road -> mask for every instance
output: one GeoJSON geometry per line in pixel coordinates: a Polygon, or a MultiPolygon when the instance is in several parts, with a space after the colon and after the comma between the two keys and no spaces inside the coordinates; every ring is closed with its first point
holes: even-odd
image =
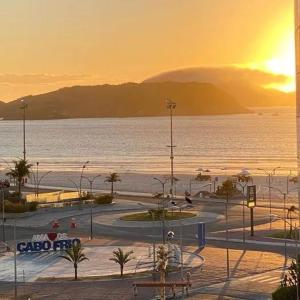
{"type": "MultiPolygon", "coordinates": [[[[269,295],[279,284],[281,269],[287,265],[283,257],[284,247],[253,244],[244,244],[232,242],[216,241],[209,240],[207,246],[201,253],[206,259],[204,270],[197,269],[192,272],[194,293],[210,294],[212,298],[215,294],[242,299],[268,299],[269,295]],[[230,281],[226,281],[226,247],[230,248],[230,281]],[[248,294],[247,298],[243,294],[248,294]]],[[[69,299],[68,295],[72,299],[98,299],[95,295],[105,295],[106,299],[133,299],[130,280],[118,282],[97,282],[96,286],[89,282],[80,282],[78,290],[72,282],[65,282],[54,285],[37,282],[26,284],[25,289],[36,295],[36,299],[47,299],[47,293],[52,293],[60,299],[69,299]],[[81,289],[87,293],[89,298],[85,298],[79,291],[81,289]],[[111,298],[107,297],[110,290],[111,298]],[[123,298],[118,298],[121,294],[123,298]]],[[[107,240],[109,245],[132,245],[136,243],[161,242],[161,228],[121,228],[97,224],[93,224],[94,238],[107,240]]],[[[90,216],[89,209],[80,213],[76,212],[76,221],[79,227],[75,230],[70,228],[70,219],[73,213],[59,219],[61,232],[66,232],[73,236],[77,235],[88,239],[90,232],[90,216]]],[[[30,217],[22,223],[29,226],[17,227],[17,236],[18,240],[30,238],[33,234],[46,233],[52,230],[49,223],[39,227],[30,225],[30,217]]],[[[232,202],[229,207],[229,229],[233,230],[242,226],[242,207],[232,202]]],[[[183,241],[185,250],[191,249],[197,251],[197,242],[195,238],[196,230],[195,224],[183,227],[183,241]]],[[[209,212],[224,215],[225,209],[224,203],[205,202],[196,204],[194,209],[204,212],[209,212]]],[[[269,208],[260,207],[255,209],[255,225],[267,223],[269,219],[269,208]]],[[[225,220],[221,218],[207,225],[208,235],[224,230],[225,220]]],[[[141,291],[139,296],[134,299],[150,299],[156,291],[141,291]]],[[[13,227],[9,224],[6,228],[6,238],[11,241],[13,237],[13,227]]],[[[93,216],[99,218],[116,212],[96,211],[93,216]]],[[[175,242],[179,242],[179,227],[166,228],[175,232],[175,242]]],[[[0,288],[11,294],[11,285],[2,283],[0,288]]],[[[289,249],[287,254],[294,255],[295,249],[289,249]]],[[[273,209],[274,213],[282,213],[281,209],[273,209]]],[[[249,225],[249,214],[247,213],[246,224],[249,225]]],[[[128,212],[128,208],[124,208],[124,212],[128,212]]],[[[117,199],[119,203],[124,199],[117,199]]],[[[147,203],[154,201],[147,199],[147,203]]],[[[137,210],[133,206],[131,210],[137,210]]],[[[246,236],[249,238],[249,231],[246,236]]],[[[175,273],[175,277],[180,275],[175,273]]]]}

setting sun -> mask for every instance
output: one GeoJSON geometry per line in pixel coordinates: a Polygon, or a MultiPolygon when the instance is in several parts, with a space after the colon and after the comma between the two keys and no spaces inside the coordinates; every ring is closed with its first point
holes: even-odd
{"type": "Polygon", "coordinates": [[[294,78],[295,70],[295,60],[294,39],[293,34],[291,31],[284,40],[279,43],[279,49],[275,55],[270,60],[266,61],[265,66],[266,70],[276,74],[280,74],[287,75],[289,78],[285,83],[281,84],[272,84],[267,87],[278,89],[285,92],[290,92],[295,90],[295,82],[294,78]]]}
{"type": "Polygon", "coordinates": [[[249,64],[246,66],[252,69],[257,69],[275,74],[288,76],[286,80],[280,83],[276,82],[265,85],[265,88],[276,89],[285,92],[290,92],[295,91],[295,48],[293,26],[293,12],[288,9],[284,15],[276,21],[276,25],[273,24],[264,30],[263,37],[260,42],[260,46],[256,54],[258,56],[254,60],[255,62],[249,64]]]}

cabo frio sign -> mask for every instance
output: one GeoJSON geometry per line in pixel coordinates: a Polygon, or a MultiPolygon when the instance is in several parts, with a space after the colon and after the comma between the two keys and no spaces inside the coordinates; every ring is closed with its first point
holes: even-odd
{"type": "Polygon", "coordinates": [[[65,250],[75,245],[80,244],[80,239],[76,238],[70,238],[66,233],[62,233],[50,232],[51,233],[34,235],[30,241],[22,241],[17,243],[17,250],[21,253],[37,252],[48,251],[52,251],[50,250],[56,251],[65,250]]]}

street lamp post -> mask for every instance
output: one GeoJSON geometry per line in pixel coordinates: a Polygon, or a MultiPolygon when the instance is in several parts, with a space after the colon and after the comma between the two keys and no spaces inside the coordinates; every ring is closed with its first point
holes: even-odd
{"type": "Polygon", "coordinates": [[[156,177],[152,178],[157,181],[161,184],[162,188],[163,196],[162,194],[163,200],[164,202],[165,194],[165,185],[168,181],[168,178],[166,178],[163,180],[160,179],[156,177]]]}
{"type": "MultiPolygon", "coordinates": [[[[279,218],[282,219],[284,222],[284,233],[285,255],[285,260],[287,257],[287,244],[286,237],[287,239],[286,232],[287,234],[286,225],[287,221],[286,220],[286,198],[288,194],[289,190],[286,191],[288,192],[282,192],[279,188],[273,187],[271,186],[270,188],[277,191],[281,194],[283,195],[283,205],[284,203],[283,212],[283,218],[279,218]]],[[[272,214],[270,216],[272,219],[272,214]]]]}
{"type": "MultiPolygon", "coordinates": [[[[262,168],[258,168],[258,170],[264,171],[264,172],[268,177],[268,187],[269,193],[268,191],[269,199],[269,213],[271,217],[272,211],[272,207],[271,190],[271,183],[272,179],[276,172],[276,170],[280,168],[281,167],[276,167],[269,171],[262,168]]],[[[270,229],[272,229],[272,219],[270,216],[270,229]]]]}
{"type": "Polygon", "coordinates": [[[21,109],[23,109],[23,159],[26,160],[26,110],[28,106],[28,105],[24,100],[23,98],[21,101],[21,109]]]}
{"type": "Polygon", "coordinates": [[[237,174],[238,178],[240,176],[244,176],[241,178],[244,178],[243,185],[241,182],[237,181],[236,184],[237,184],[242,188],[243,198],[243,205],[242,209],[243,221],[243,243],[245,243],[246,238],[245,221],[245,199],[246,201],[245,189],[248,185],[248,181],[250,181],[251,180],[253,184],[253,180],[250,175],[251,175],[249,171],[245,169],[244,168],[241,172],[237,174]]]}
{"type": "Polygon", "coordinates": [[[36,174],[37,179],[36,177],[37,182],[36,191],[36,196],[38,199],[38,188],[39,174],[39,162],[36,162],[36,172],[37,176],[36,174]]]}
{"type": "Polygon", "coordinates": [[[244,185],[243,185],[238,182],[235,183],[242,187],[243,199],[242,211],[242,215],[243,221],[242,219],[243,225],[243,242],[244,244],[246,239],[245,226],[245,197],[246,199],[245,190],[244,192],[246,185],[247,187],[247,183],[244,185]]]}
{"type": "Polygon", "coordinates": [[[163,196],[162,205],[163,209],[162,218],[162,236],[163,244],[165,244],[165,185],[168,181],[168,179],[166,179],[163,181],[156,177],[153,178],[153,179],[159,182],[162,186],[163,196]]]}
{"type": "Polygon", "coordinates": [[[39,194],[39,188],[40,184],[45,177],[51,173],[53,172],[51,171],[49,171],[45,173],[40,177],[39,176],[39,164],[41,163],[37,162],[36,163],[36,174],[33,172],[32,171],[33,178],[35,185],[35,195],[38,200],[39,194]]]}
{"type": "MultiPolygon", "coordinates": [[[[92,241],[93,237],[93,203],[91,200],[90,211],[90,238],[92,241]]],[[[100,174],[95,176],[91,178],[90,178],[83,176],[82,177],[82,178],[87,180],[89,182],[90,186],[90,192],[91,198],[93,195],[93,184],[96,178],[100,177],[101,176],[100,174]]]]}
{"type": "Polygon", "coordinates": [[[227,279],[229,279],[230,275],[229,269],[230,271],[229,258],[229,250],[228,246],[229,234],[228,215],[228,209],[229,195],[227,191],[226,196],[226,245],[226,252],[227,274],[227,279]]]}
{"type": "Polygon", "coordinates": [[[173,152],[175,146],[173,144],[173,111],[176,107],[176,103],[170,100],[167,100],[167,109],[169,109],[170,113],[170,140],[171,144],[169,145],[170,149],[170,153],[171,171],[171,194],[173,200],[174,192],[174,150],[173,152]]]}
{"type": "MultiPolygon", "coordinates": [[[[295,226],[291,223],[290,223],[285,219],[287,218],[283,218],[278,215],[274,214],[271,214],[270,217],[273,218],[281,219],[284,223],[286,223],[292,227],[294,229],[295,233],[295,245],[296,251],[295,256],[296,264],[296,268],[298,268],[298,252],[299,254],[298,247],[298,240],[300,233],[300,228],[295,225],[295,226]]],[[[299,282],[297,277],[297,286],[296,284],[297,290],[297,300],[299,300],[299,282]]],[[[285,243],[285,247],[286,249],[286,245],[285,243]]],[[[297,272],[298,274],[298,269],[297,272]]],[[[286,253],[286,250],[285,251],[286,253]]]]}
{"type": "Polygon", "coordinates": [[[79,186],[79,195],[81,201],[82,195],[82,182],[84,170],[89,162],[90,161],[86,161],[83,165],[81,169],[81,172],[79,186]]]}
{"type": "Polygon", "coordinates": [[[5,244],[5,210],[4,189],[2,185],[1,187],[2,203],[2,233],[3,241],[5,244]]]}
{"type": "MultiPolygon", "coordinates": [[[[294,3],[294,21],[295,47],[295,59],[296,59],[295,63],[296,87],[296,100],[297,112],[296,116],[297,130],[297,153],[298,176],[300,179],[300,162],[299,158],[300,148],[300,116],[299,112],[300,104],[300,79],[299,81],[300,75],[300,57],[299,53],[300,47],[300,2],[299,0],[295,0],[294,3]]],[[[298,211],[300,208],[300,188],[298,188],[298,211]]],[[[297,300],[299,300],[299,278],[296,279],[298,279],[297,290],[297,300]]],[[[300,214],[299,212],[298,219],[298,226],[300,226],[300,214]]],[[[296,257],[296,262],[298,259],[298,257],[296,257]]]]}
{"type": "Polygon", "coordinates": [[[16,219],[14,222],[14,232],[13,230],[14,234],[14,294],[15,300],[17,300],[18,296],[17,295],[17,258],[16,254],[17,250],[16,231],[16,219]]]}

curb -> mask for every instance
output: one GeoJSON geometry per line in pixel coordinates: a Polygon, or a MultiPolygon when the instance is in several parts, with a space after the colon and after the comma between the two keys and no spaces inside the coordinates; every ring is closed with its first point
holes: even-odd
{"type": "MultiPolygon", "coordinates": [[[[298,243],[282,242],[268,242],[253,240],[245,240],[245,244],[253,244],[270,246],[291,247],[300,247],[300,240],[298,243]]],[[[239,243],[244,244],[243,240],[241,239],[228,239],[220,237],[206,237],[207,240],[216,241],[221,241],[239,243]]]]}

